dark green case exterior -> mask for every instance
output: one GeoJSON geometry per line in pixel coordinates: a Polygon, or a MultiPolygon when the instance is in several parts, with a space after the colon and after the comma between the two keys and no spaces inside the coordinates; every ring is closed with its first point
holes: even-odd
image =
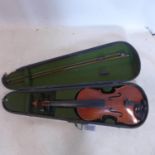
{"type": "Polygon", "coordinates": [[[13,72],[9,74],[5,74],[2,79],[3,83],[7,88],[17,90],[6,95],[3,100],[3,105],[6,110],[14,113],[35,116],[57,119],[64,120],[71,122],[78,123],[88,123],[105,125],[109,125],[119,127],[133,127],[141,125],[145,121],[148,111],[148,103],[147,98],[144,92],[141,87],[140,87],[135,84],[131,84],[137,87],[144,97],[145,111],[144,110],[145,115],[144,119],[139,123],[135,125],[131,125],[121,124],[109,119],[102,121],[83,121],[78,115],[75,108],[53,108],[49,110],[43,109],[35,109],[32,105],[32,100],[37,99],[65,100],[76,100],[77,93],[82,89],[88,87],[95,88],[99,88],[106,92],[109,92],[116,87],[120,87],[124,85],[132,85],[126,82],[135,78],[139,74],[140,70],[140,60],[138,55],[136,51],[129,43],[123,42],[115,42],[106,45],[100,46],[86,50],[63,56],[27,66],[20,68],[13,72]],[[123,52],[123,56],[119,56],[118,54],[122,54],[123,52]],[[117,55],[113,59],[113,55],[117,55]]]}

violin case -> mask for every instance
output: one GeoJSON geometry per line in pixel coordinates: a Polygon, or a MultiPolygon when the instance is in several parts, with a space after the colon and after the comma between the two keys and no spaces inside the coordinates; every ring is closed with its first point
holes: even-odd
{"type": "Polygon", "coordinates": [[[113,42],[108,44],[85,50],[62,56],[41,62],[22,67],[8,74],[4,74],[2,81],[5,87],[14,90],[7,94],[3,99],[3,105],[6,110],[12,113],[56,119],[63,120],[74,123],[87,124],[95,124],[131,128],[140,126],[146,119],[148,112],[148,101],[145,92],[141,87],[134,83],[128,82],[134,79],[139,75],[141,66],[140,65],[140,59],[137,52],[133,46],[126,42],[120,42],[113,42]],[[87,113],[88,117],[83,115],[87,113]],[[99,105],[103,102],[103,106],[99,105]],[[100,112],[103,112],[101,116],[100,112]],[[94,119],[91,117],[94,116],[94,119]]]}

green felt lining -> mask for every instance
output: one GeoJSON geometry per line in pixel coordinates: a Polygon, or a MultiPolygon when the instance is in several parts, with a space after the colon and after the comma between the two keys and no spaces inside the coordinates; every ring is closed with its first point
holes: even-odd
{"type": "Polygon", "coordinates": [[[140,63],[139,58],[136,51],[130,44],[123,42],[117,42],[101,46],[72,54],[54,59],[53,59],[32,65],[25,66],[9,74],[3,78],[3,82],[5,86],[11,89],[16,89],[30,87],[46,86],[59,85],[65,85],[85,83],[93,83],[98,81],[102,82],[107,81],[119,80],[124,81],[128,81],[136,77],[140,70],[140,63]],[[65,66],[71,65],[89,60],[106,56],[113,54],[119,53],[122,52],[128,55],[127,57],[122,57],[118,59],[107,60],[103,61],[99,61],[96,63],[80,66],[73,69],[65,70],[57,72],[51,73],[47,75],[35,78],[31,78],[38,72],[53,71],[58,68],[65,66]],[[20,81],[16,81],[16,79],[20,79],[20,81]],[[101,74],[105,72],[108,74],[101,74]],[[6,82],[12,80],[12,82],[6,82]]]}

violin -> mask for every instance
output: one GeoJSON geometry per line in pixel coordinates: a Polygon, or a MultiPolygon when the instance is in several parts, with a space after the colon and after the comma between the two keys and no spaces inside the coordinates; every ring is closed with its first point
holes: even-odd
{"type": "Polygon", "coordinates": [[[139,89],[134,86],[130,85],[126,85],[119,88],[115,88],[115,91],[112,93],[105,93],[100,90],[98,90],[90,88],[86,88],[80,91],[77,97],[77,100],[88,100],[100,99],[104,101],[105,103],[104,107],[90,108],[82,108],[84,107],[77,108],[77,113],[79,114],[80,118],[86,121],[104,120],[104,118],[113,118],[116,122],[121,123],[129,124],[130,125],[139,123],[142,119],[143,119],[144,115],[145,106],[143,102],[143,98],[142,94],[139,89]]]}
{"type": "Polygon", "coordinates": [[[75,108],[79,116],[82,120],[89,121],[103,121],[108,118],[111,118],[118,123],[122,123],[130,125],[133,125],[139,123],[145,116],[145,115],[144,111],[146,107],[144,102],[143,101],[143,96],[141,91],[136,87],[132,85],[125,85],[114,89],[114,91],[109,93],[104,92],[100,89],[90,88],[85,88],[81,90],[78,94],[76,98],[76,100],[54,101],[45,100],[41,101],[39,100],[33,101],[32,105],[36,108],[40,108],[45,107],[43,108],[56,107],[70,107],[75,108]]]}

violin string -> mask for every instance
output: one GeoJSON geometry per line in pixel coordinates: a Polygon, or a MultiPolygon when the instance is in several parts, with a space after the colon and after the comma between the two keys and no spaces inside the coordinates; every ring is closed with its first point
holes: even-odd
{"type": "MultiPolygon", "coordinates": [[[[125,53],[119,53],[121,52],[105,56],[94,58],[92,58],[92,59],[77,63],[76,63],[69,65],[58,67],[55,69],[50,69],[48,70],[35,73],[32,75],[31,79],[33,79],[49,75],[50,74],[57,73],[69,70],[75,69],[79,67],[87,65],[96,63],[108,60],[113,60],[121,58],[128,57],[129,55],[125,53]]],[[[15,83],[19,83],[24,81],[24,79],[23,78],[27,76],[20,76],[22,77],[11,79],[12,80],[7,80],[7,82],[11,83],[12,81],[15,85],[15,83]]]]}
{"type": "Polygon", "coordinates": [[[42,106],[43,107],[85,107],[89,108],[94,107],[104,107],[105,103],[104,104],[104,100],[98,99],[94,99],[96,100],[65,100],[61,101],[63,100],[59,101],[60,100],[54,101],[47,100],[43,101],[39,101],[37,100],[32,103],[33,106],[36,107],[42,106]]]}

